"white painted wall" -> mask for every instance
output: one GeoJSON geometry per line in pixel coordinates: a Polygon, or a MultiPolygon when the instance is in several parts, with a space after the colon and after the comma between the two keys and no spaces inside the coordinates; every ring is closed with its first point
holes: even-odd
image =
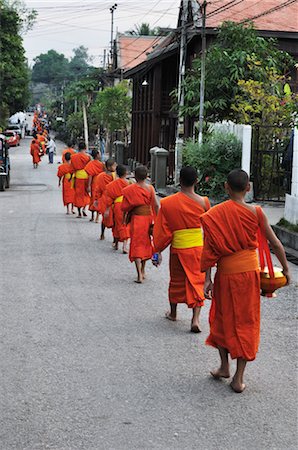
{"type": "Polygon", "coordinates": [[[298,224],[298,130],[297,126],[294,130],[293,154],[292,182],[291,185],[291,195],[286,194],[285,211],[285,219],[291,223],[298,224]]]}

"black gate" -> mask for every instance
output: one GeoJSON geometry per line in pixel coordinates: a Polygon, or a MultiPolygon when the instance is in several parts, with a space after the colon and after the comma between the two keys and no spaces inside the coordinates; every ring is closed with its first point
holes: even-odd
{"type": "Polygon", "coordinates": [[[291,128],[278,127],[274,126],[257,126],[253,129],[252,152],[252,171],[254,187],[254,195],[256,200],[275,201],[285,201],[285,194],[290,192],[292,163],[291,150],[292,141],[291,137],[293,132],[291,128]]]}

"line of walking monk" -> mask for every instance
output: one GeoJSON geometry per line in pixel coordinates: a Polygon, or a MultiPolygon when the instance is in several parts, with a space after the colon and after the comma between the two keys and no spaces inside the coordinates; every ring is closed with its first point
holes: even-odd
{"type": "Polygon", "coordinates": [[[105,227],[112,228],[114,240],[113,247],[118,250],[118,243],[123,241],[123,252],[127,253],[127,242],[130,237],[129,260],[135,263],[137,274],[136,282],[142,284],[146,275],[145,270],[146,262],[152,258],[156,265],[161,264],[161,253],[170,245],[170,271],[169,294],[170,310],[165,317],[174,323],[177,318],[177,305],[182,302],[192,309],[191,332],[200,333],[200,311],[206,299],[212,299],[210,314],[210,333],[205,343],[218,349],[220,358],[220,367],[210,373],[215,379],[230,378],[229,357],[237,360],[237,368],[230,385],[235,392],[240,393],[246,388],[243,377],[247,361],[253,361],[258,350],[260,335],[260,273],[257,252],[258,242],[257,233],[262,221],[263,231],[281,264],[289,284],[290,274],[283,246],[277,238],[261,208],[245,203],[245,196],[250,188],[248,174],[239,168],[229,173],[225,187],[231,199],[211,208],[208,199],[194,192],[198,180],[196,169],[187,166],[181,170],[180,177],[181,192],[161,200],[159,205],[154,189],[147,181],[148,172],[146,166],[138,166],[135,171],[135,183],[128,182],[126,168],[109,159],[103,164],[97,151],[93,152],[91,161],[84,144],[80,143],[78,152],[68,148],[62,153],[63,161],[58,170],[59,183],[63,182],[63,200],[69,215],[76,206],[79,218],[87,216],[86,209],[88,205],[92,215],[90,220],[98,222],[100,214],[102,218],[100,239],[104,239],[105,227]],[[215,277],[212,282],[211,269],[217,265],[215,277]]]}

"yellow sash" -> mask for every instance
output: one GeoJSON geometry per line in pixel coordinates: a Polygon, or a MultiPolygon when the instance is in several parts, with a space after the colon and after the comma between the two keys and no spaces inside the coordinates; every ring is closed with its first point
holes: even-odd
{"type": "Polygon", "coordinates": [[[201,228],[192,228],[190,229],[183,229],[174,231],[173,236],[172,243],[172,247],[178,249],[183,249],[197,247],[202,247],[203,245],[203,233],[201,228]]]}
{"type": "Polygon", "coordinates": [[[114,201],[114,203],[119,203],[123,202],[123,196],[121,196],[117,197],[114,201]]]}
{"type": "Polygon", "coordinates": [[[81,170],[77,170],[75,173],[75,177],[78,179],[88,179],[89,177],[88,173],[83,169],[81,170]]]}
{"type": "Polygon", "coordinates": [[[71,174],[69,173],[68,172],[65,176],[65,179],[69,180],[71,178],[71,174]]]}

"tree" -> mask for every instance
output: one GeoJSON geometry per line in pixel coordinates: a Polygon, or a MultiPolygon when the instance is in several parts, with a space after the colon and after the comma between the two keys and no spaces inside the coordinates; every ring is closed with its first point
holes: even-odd
{"type": "Polygon", "coordinates": [[[74,48],[73,51],[74,55],[71,59],[69,63],[69,68],[70,74],[73,79],[76,79],[85,75],[88,71],[89,67],[89,63],[91,59],[88,54],[88,49],[82,45],[77,48],[74,48]]]}
{"type": "Polygon", "coordinates": [[[158,31],[160,30],[156,28],[151,29],[149,23],[143,23],[139,25],[136,25],[135,23],[135,28],[127,31],[126,34],[132,35],[135,36],[152,36],[159,35],[158,31]]]}
{"type": "Polygon", "coordinates": [[[0,104],[0,120],[3,125],[8,116],[27,107],[29,99],[29,73],[26,61],[21,32],[23,21],[20,15],[15,7],[9,5],[7,1],[1,4],[0,25],[0,89],[1,93],[0,104]]]}
{"type": "Polygon", "coordinates": [[[122,82],[115,86],[106,88],[98,93],[94,104],[91,109],[91,114],[95,117],[97,121],[107,129],[107,143],[110,143],[112,133],[119,130],[125,130],[130,120],[131,98],[129,95],[128,87],[126,82],[122,82]]]}
{"type": "MultiPolygon", "coordinates": [[[[278,74],[285,74],[294,64],[292,58],[286,53],[279,50],[275,40],[259,37],[252,25],[246,26],[230,22],[224,22],[221,27],[215,41],[207,50],[206,57],[205,100],[205,111],[207,119],[212,120],[234,119],[235,115],[231,107],[237,95],[242,95],[238,80],[253,80],[266,83],[268,71],[273,68],[278,74]]],[[[201,73],[201,59],[196,59],[193,64],[185,79],[185,106],[182,112],[187,116],[197,118],[199,114],[200,81],[201,73]]]]}
{"type": "Polygon", "coordinates": [[[41,54],[34,59],[34,65],[32,71],[32,81],[55,85],[61,84],[65,79],[69,77],[69,61],[64,55],[59,53],[52,49],[45,54],[41,54]]]}

